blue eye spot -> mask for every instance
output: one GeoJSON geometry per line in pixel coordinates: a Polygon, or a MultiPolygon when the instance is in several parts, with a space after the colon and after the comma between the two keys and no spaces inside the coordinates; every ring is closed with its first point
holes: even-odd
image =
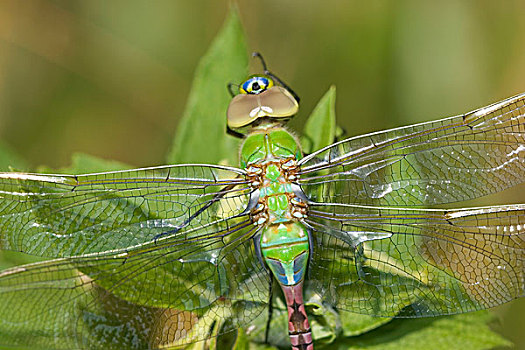
{"type": "Polygon", "coordinates": [[[245,81],[240,87],[240,92],[246,94],[257,94],[261,93],[265,91],[269,88],[273,86],[273,81],[265,76],[252,76],[245,81]]]}

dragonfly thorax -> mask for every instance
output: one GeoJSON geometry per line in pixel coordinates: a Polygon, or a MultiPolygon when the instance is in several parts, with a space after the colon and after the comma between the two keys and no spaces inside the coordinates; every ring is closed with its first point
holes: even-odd
{"type": "Polygon", "coordinates": [[[305,198],[299,186],[293,184],[297,177],[297,160],[302,159],[302,152],[296,139],[285,129],[281,127],[277,127],[269,129],[257,130],[247,136],[241,148],[240,161],[246,172],[252,187],[256,189],[259,197],[257,203],[251,211],[253,223],[259,225],[295,220],[304,217],[306,209],[305,198]]]}
{"type": "Polygon", "coordinates": [[[252,186],[257,189],[257,204],[252,208],[251,212],[252,222],[257,225],[269,225],[289,222],[301,219],[306,216],[307,206],[300,188],[292,183],[296,176],[297,167],[295,159],[289,158],[290,159],[270,160],[266,160],[249,166],[246,170],[252,186]]]}

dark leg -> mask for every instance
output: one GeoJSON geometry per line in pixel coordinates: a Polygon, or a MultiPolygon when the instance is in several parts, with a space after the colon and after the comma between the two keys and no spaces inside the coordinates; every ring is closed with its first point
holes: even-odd
{"type": "Polygon", "coordinates": [[[227,86],[227,88],[232,98],[236,96],[236,94],[232,89],[232,87],[237,87],[238,90],[239,86],[240,85],[232,83],[228,83],[227,86]]]}
{"type": "Polygon", "coordinates": [[[264,73],[265,74],[269,76],[275,80],[287,90],[289,91],[296,100],[298,102],[300,102],[300,99],[296,93],[285,83],[278,77],[274,74],[270,72],[267,68],[266,64],[263,57],[262,56],[259,52],[253,52],[251,57],[255,57],[259,58],[263,67],[264,73]]]}
{"type": "Polygon", "coordinates": [[[264,59],[260,53],[258,52],[253,52],[252,55],[252,57],[256,57],[259,58],[260,61],[263,68],[265,74],[269,72],[267,68],[267,66],[264,59]]]}
{"type": "Polygon", "coordinates": [[[227,127],[226,132],[231,136],[243,139],[245,135],[232,129],[229,127],[227,127]]]}
{"type": "Polygon", "coordinates": [[[265,336],[265,343],[269,345],[268,341],[272,316],[273,314],[273,276],[270,270],[269,275],[270,275],[269,292],[269,298],[268,319],[266,327],[265,336]]]}
{"type": "Polygon", "coordinates": [[[366,276],[366,275],[363,269],[364,264],[366,259],[364,255],[364,249],[363,244],[359,244],[358,246],[354,248],[354,255],[356,272],[360,279],[364,281],[366,276]]]}

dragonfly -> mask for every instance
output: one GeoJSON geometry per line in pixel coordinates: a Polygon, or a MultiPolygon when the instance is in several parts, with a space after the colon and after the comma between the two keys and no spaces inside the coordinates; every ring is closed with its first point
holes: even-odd
{"type": "Polygon", "coordinates": [[[0,248],[52,259],[0,271],[0,345],[65,349],[128,348],[168,348],[187,345],[252,325],[261,317],[270,320],[273,294],[282,293],[286,307],[289,339],[292,349],[311,350],[315,347],[304,296],[315,296],[334,309],[385,317],[425,317],[454,314],[490,308],[525,295],[525,203],[444,210],[437,207],[495,193],[525,182],[525,93],[461,115],[340,140],[309,154],[304,154],[297,138],[284,126],[298,111],[299,99],[295,92],[267,68],[261,56],[264,73],[249,76],[234,93],[226,115],[228,133],[243,138],[238,167],[206,164],[184,164],[80,175],[0,172],[0,248]]]}

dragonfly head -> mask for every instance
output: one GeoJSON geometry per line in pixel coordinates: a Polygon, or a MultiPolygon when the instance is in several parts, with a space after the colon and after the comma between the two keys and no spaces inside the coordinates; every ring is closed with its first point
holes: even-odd
{"type": "Polygon", "coordinates": [[[286,122],[297,113],[299,107],[298,100],[287,88],[275,85],[274,80],[271,75],[259,74],[249,76],[239,87],[239,94],[233,97],[229,105],[227,113],[227,123],[228,129],[232,130],[236,133],[242,135],[248,132],[252,128],[262,124],[267,125],[280,125],[286,122]]]}

